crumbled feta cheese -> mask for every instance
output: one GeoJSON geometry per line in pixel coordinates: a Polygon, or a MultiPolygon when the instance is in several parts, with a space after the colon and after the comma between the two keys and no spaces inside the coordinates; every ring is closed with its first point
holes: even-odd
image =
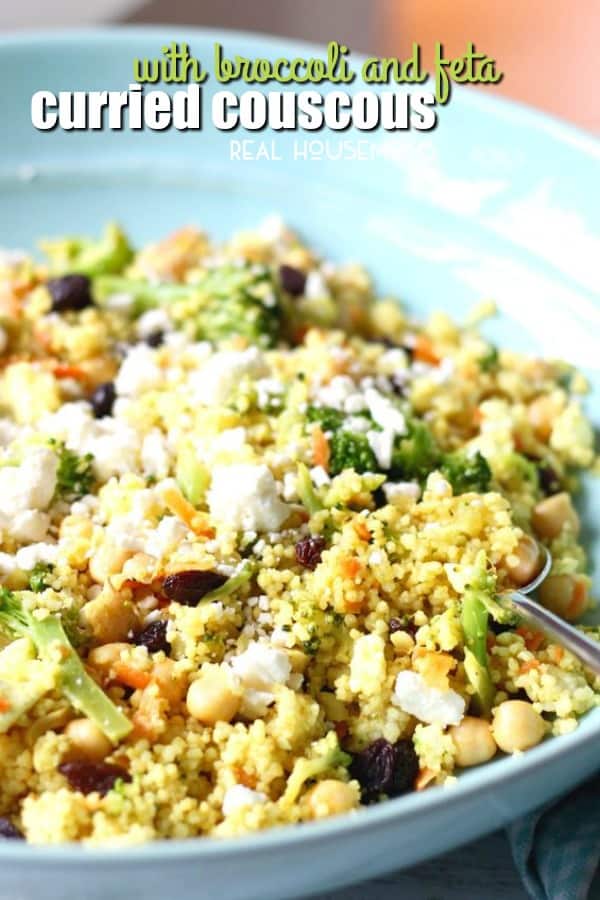
{"type": "Polygon", "coordinates": [[[30,452],[19,466],[6,466],[0,469],[0,515],[9,519],[17,513],[32,510],[43,510],[49,505],[55,492],[58,458],[50,448],[40,447],[30,452]]]}
{"type": "Polygon", "coordinates": [[[277,530],[289,515],[289,507],[279,498],[275,480],[267,465],[235,464],[228,466],[217,466],[213,469],[211,486],[207,494],[210,513],[216,519],[238,530],[271,531],[277,530]]]}
{"type": "Polygon", "coordinates": [[[230,664],[234,673],[245,687],[257,690],[267,690],[275,684],[285,684],[291,672],[291,666],[288,654],[284,651],[271,646],[253,641],[243,653],[231,659],[230,664]]]}
{"type": "Polygon", "coordinates": [[[394,441],[395,436],[393,431],[385,429],[381,431],[371,430],[367,432],[367,439],[370,447],[375,455],[378,465],[383,469],[389,469],[391,466],[394,441]]]}
{"type": "Polygon", "coordinates": [[[281,404],[283,395],[285,391],[285,386],[279,379],[273,378],[262,378],[257,381],[255,385],[257,392],[257,399],[259,408],[262,409],[269,407],[275,402],[281,404]]]}
{"type": "Polygon", "coordinates": [[[311,270],[307,276],[304,291],[305,298],[317,300],[329,296],[329,292],[327,284],[321,272],[317,270],[311,270]]]}
{"type": "Polygon", "coordinates": [[[168,476],[170,467],[170,456],[167,445],[166,439],[162,433],[158,428],[153,428],[143,439],[141,451],[141,460],[145,475],[152,475],[158,478],[165,478],[168,476]]]}
{"type": "Polygon", "coordinates": [[[283,499],[287,502],[293,502],[298,500],[299,498],[297,490],[297,481],[298,481],[296,473],[292,472],[286,472],[283,477],[283,488],[282,493],[283,499]]]}
{"type": "Polygon", "coordinates": [[[0,447],[6,447],[14,440],[15,440],[19,433],[19,427],[15,423],[8,419],[0,419],[0,447]]]}
{"type": "Polygon", "coordinates": [[[18,513],[11,518],[9,525],[11,533],[14,539],[22,543],[31,542],[41,542],[46,538],[50,522],[50,518],[48,514],[37,510],[25,510],[18,513]]]}
{"type": "Polygon", "coordinates": [[[163,382],[163,372],[155,361],[154,352],[151,348],[144,344],[139,344],[131,348],[125,357],[115,380],[116,393],[122,396],[139,396],[145,392],[159,387],[163,382]]]}
{"type": "Polygon", "coordinates": [[[172,330],[173,326],[172,320],[164,308],[158,308],[149,310],[142,314],[136,322],[136,334],[142,341],[158,332],[167,332],[172,330]]]}
{"type": "Polygon", "coordinates": [[[421,675],[412,671],[401,671],[397,676],[394,689],[394,699],[403,711],[428,724],[457,725],[463,718],[466,706],[465,701],[458,693],[451,689],[443,690],[429,686],[421,675]]]}
{"type": "Polygon", "coordinates": [[[144,545],[144,551],[150,555],[159,558],[166,556],[170,552],[176,549],[188,536],[188,530],[185,524],[178,518],[174,516],[164,516],[159,522],[157,527],[150,529],[144,545]]]}
{"type": "Polygon", "coordinates": [[[352,415],[345,420],[342,427],[344,431],[348,431],[354,433],[363,433],[370,430],[371,422],[366,416],[352,415]]]}
{"type": "Polygon", "coordinates": [[[393,403],[390,399],[384,396],[374,388],[368,388],[364,394],[366,404],[375,422],[385,430],[388,430],[397,435],[405,435],[407,431],[405,418],[403,414],[393,403]]]}
{"type": "Polygon", "coordinates": [[[421,491],[419,484],[415,482],[386,482],[383,486],[383,490],[385,494],[387,502],[393,505],[400,498],[408,497],[414,499],[415,501],[419,499],[421,491]]]}
{"type": "Polygon", "coordinates": [[[55,562],[58,551],[57,545],[48,543],[41,542],[32,544],[22,548],[16,553],[16,563],[18,568],[24,571],[30,571],[39,563],[46,563],[51,564],[55,562]]]}
{"type": "Polygon", "coordinates": [[[315,466],[310,469],[310,473],[311,479],[313,483],[317,488],[330,484],[330,478],[323,466],[315,466]]]}
{"type": "Polygon", "coordinates": [[[340,410],[345,409],[345,404],[350,397],[359,397],[362,404],[358,408],[351,411],[356,412],[364,408],[364,401],[361,395],[357,393],[357,388],[354,382],[349,376],[343,375],[338,375],[331,379],[329,383],[319,389],[316,398],[320,404],[340,410]]]}
{"type": "Polygon", "coordinates": [[[223,815],[227,817],[239,809],[245,807],[261,804],[267,801],[267,797],[264,793],[252,790],[241,784],[237,784],[227,789],[223,800],[222,809],[223,815]]]}
{"type": "Polygon", "coordinates": [[[214,353],[204,364],[199,371],[194,372],[190,375],[189,384],[198,401],[208,406],[223,405],[227,400],[244,375],[248,375],[254,378],[260,378],[268,375],[269,371],[263,355],[257,348],[251,347],[243,351],[222,351],[214,353]]]}
{"type": "Polygon", "coordinates": [[[17,569],[17,565],[15,556],[4,552],[0,552],[0,576],[10,575],[17,569]]]}

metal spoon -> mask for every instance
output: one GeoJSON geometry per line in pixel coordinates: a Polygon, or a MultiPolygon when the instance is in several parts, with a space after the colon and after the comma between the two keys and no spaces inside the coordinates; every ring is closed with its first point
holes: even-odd
{"type": "Polygon", "coordinates": [[[526,621],[556,640],[577,657],[596,674],[600,676],[600,643],[591,639],[558,616],[551,612],[528,596],[544,581],[548,574],[552,565],[552,556],[545,546],[541,548],[545,554],[545,562],[539,574],[528,584],[515,591],[506,592],[501,595],[502,603],[526,621]]]}

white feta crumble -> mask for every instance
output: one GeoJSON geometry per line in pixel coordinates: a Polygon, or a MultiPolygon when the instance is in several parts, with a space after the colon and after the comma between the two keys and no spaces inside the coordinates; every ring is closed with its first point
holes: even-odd
{"type": "Polygon", "coordinates": [[[173,326],[172,320],[165,309],[161,308],[157,309],[152,309],[147,311],[140,316],[136,323],[136,334],[141,340],[145,340],[158,332],[167,332],[172,330],[173,326]]]}
{"type": "Polygon", "coordinates": [[[373,388],[369,388],[364,393],[365,401],[373,419],[382,429],[391,431],[396,435],[405,435],[407,432],[406,422],[403,414],[393,403],[389,398],[384,396],[377,390],[373,388]]]}
{"type": "Polygon", "coordinates": [[[226,817],[230,815],[241,808],[255,805],[265,803],[268,798],[264,793],[253,790],[241,784],[236,784],[226,790],[223,801],[222,808],[223,815],[226,817]]]}
{"type": "Polygon", "coordinates": [[[46,538],[51,519],[47,513],[36,510],[24,510],[13,516],[10,522],[10,530],[13,537],[18,541],[23,543],[30,542],[41,542],[46,538]]]}
{"type": "Polygon", "coordinates": [[[58,552],[58,545],[41,542],[31,544],[17,551],[15,559],[18,568],[24,571],[30,571],[39,563],[44,563],[51,564],[55,562],[58,552]]]}
{"type": "Polygon", "coordinates": [[[11,554],[0,552],[0,576],[4,576],[12,574],[17,568],[16,558],[11,554]]]}
{"type": "Polygon", "coordinates": [[[182,543],[188,537],[188,530],[185,524],[176,516],[164,516],[159,522],[157,527],[151,529],[145,541],[144,550],[148,554],[157,558],[163,557],[182,543]]]}
{"type": "Polygon", "coordinates": [[[275,684],[285,684],[291,672],[291,666],[288,654],[284,651],[268,645],[253,641],[242,654],[233,657],[230,661],[231,668],[244,687],[266,692],[275,684]]]}
{"type": "Polygon", "coordinates": [[[166,439],[162,433],[158,428],[153,428],[143,439],[141,450],[141,460],[143,469],[145,474],[154,476],[161,479],[168,477],[170,466],[170,456],[167,445],[166,439]]]}
{"type": "Polygon", "coordinates": [[[323,274],[318,270],[312,270],[308,273],[305,284],[304,294],[307,299],[312,299],[317,300],[329,296],[329,290],[323,274]]]}
{"type": "Polygon", "coordinates": [[[8,419],[0,419],[0,447],[7,447],[12,441],[16,439],[19,434],[20,429],[15,423],[8,419]]]}
{"type": "Polygon", "coordinates": [[[283,488],[282,493],[283,499],[287,502],[293,502],[298,500],[299,496],[297,490],[297,481],[298,481],[296,473],[292,472],[286,472],[283,477],[283,488]]]}
{"type": "Polygon", "coordinates": [[[420,498],[421,490],[418,482],[408,482],[388,482],[384,483],[383,488],[387,502],[392,505],[400,498],[408,497],[416,501],[420,498]]]}
{"type": "Polygon", "coordinates": [[[5,466],[0,469],[0,517],[6,517],[9,521],[16,514],[32,510],[43,510],[47,508],[55,493],[58,458],[50,448],[41,447],[30,451],[19,466],[5,466]]]}
{"type": "Polygon", "coordinates": [[[163,372],[156,362],[154,356],[154,351],[145,344],[139,344],[130,349],[124,359],[114,382],[117,393],[122,396],[138,396],[145,392],[159,387],[163,382],[163,372]]]}
{"type": "Polygon", "coordinates": [[[323,466],[315,466],[310,469],[311,479],[315,487],[319,488],[330,484],[331,479],[323,466]]]}
{"type": "Polygon", "coordinates": [[[290,509],[278,496],[276,482],[267,465],[236,464],[228,466],[217,466],[213,469],[211,486],[206,495],[211,515],[217,520],[225,523],[238,530],[247,531],[276,531],[289,515],[290,509]]]}
{"type": "Polygon", "coordinates": [[[383,469],[388,469],[391,467],[394,442],[395,436],[394,432],[388,429],[385,429],[381,431],[369,430],[366,435],[370,447],[375,455],[378,465],[383,469]]]}
{"type": "Polygon", "coordinates": [[[244,375],[248,375],[254,378],[265,377],[270,373],[262,353],[256,347],[251,347],[243,351],[219,351],[212,355],[204,364],[200,370],[192,373],[189,378],[189,385],[192,389],[197,400],[207,406],[219,406],[225,403],[244,375]]]}
{"type": "Polygon", "coordinates": [[[365,403],[361,394],[357,392],[357,388],[355,383],[349,376],[343,375],[338,375],[331,379],[329,383],[318,390],[316,398],[321,405],[344,411],[346,403],[350,397],[359,398],[353,402],[358,407],[348,411],[357,412],[365,408],[365,403]]]}
{"type": "Polygon", "coordinates": [[[451,689],[443,690],[429,686],[421,675],[412,671],[403,671],[397,674],[394,690],[394,697],[398,706],[405,712],[428,724],[439,724],[443,726],[456,725],[461,721],[464,715],[466,706],[465,701],[458,693],[451,689]]]}
{"type": "Polygon", "coordinates": [[[281,405],[283,395],[285,391],[285,386],[279,379],[273,378],[262,378],[256,381],[255,385],[257,392],[257,401],[260,409],[264,409],[275,404],[281,405]]]}

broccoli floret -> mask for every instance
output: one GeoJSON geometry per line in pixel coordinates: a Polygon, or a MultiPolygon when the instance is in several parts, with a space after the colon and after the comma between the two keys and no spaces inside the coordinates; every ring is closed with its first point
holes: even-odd
{"type": "Polygon", "coordinates": [[[442,473],[452,486],[455,494],[460,494],[472,491],[482,493],[489,490],[491,478],[491,471],[486,459],[479,451],[473,456],[467,456],[462,450],[457,452],[445,455],[441,467],[442,473]]]}
{"type": "Polygon", "coordinates": [[[110,277],[97,279],[94,284],[94,298],[100,303],[113,293],[126,293],[134,297],[134,313],[139,314],[154,307],[169,306],[171,316],[176,323],[191,330],[196,339],[218,343],[234,336],[245,336],[250,343],[265,347],[272,347],[280,336],[282,311],[278,290],[268,268],[252,266],[237,267],[229,264],[209,271],[197,283],[183,284],[155,284],[144,281],[110,277]]]}
{"type": "Polygon", "coordinates": [[[329,467],[330,474],[334,476],[346,469],[354,469],[357,473],[372,472],[378,471],[377,460],[365,434],[342,430],[338,430],[331,437],[329,443],[330,452],[329,467]]]}
{"type": "Polygon", "coordinates": [[[124,232],[113,222],[106,226],[103,237],[98,241],[82,238],[67,237],[55,240],[41,242],[40,246],[49,258],[52,275],[60,275],[70,273],[78,273],[93,277],[121,272],[133,257],[133,251],[124,232]]]}
{"type": "Polygon", "coordinates": [[[344,413],[331,407],[325,407],[309,406],[306,411],[306,417],[308,422],[312,423],[317,422],[324,432],[334,432],[342,427],[345,417],[344,413]]]}
{"type": "Polygon", "coordinates": [[[59,457],[59,462],[56,477],[56,487],[55,496],[60,499],[66,499],[72,502],[90,492],[95,480],[92,467],[94,457],[90,453],[80,456],[66,447],[63,443],[52,440],[50,442],[59,457]]]}
{"type": "Polygon", "coordinates": [[[296,761],[293,769],[288,779],[286,789],[281,799],[281,804],[286,807],[294,804],[305,782],[316,777],[339,767],[348,768],[352,760],[350,755],[341,750],[336,733],[331,731],[327,736],[314,745],[317,755],[313,759],[301,758],[296,761]]]}
{"type": "Polygon", "coordinates": [[[50,585],[48,582],[48,577],[52,572],[54,568],[52,564],[41,562],[37,562],[29,575],[29,586],[30,590],[36,593],[40,593],[47,589],[50,585]]]}
{"type": "Polygon", "coordinates": [[[75,708],[92,720],[112,742],[117,742],[131,731],[132,725],[95,682],[87,673],[81,660],[68,639],[59,617],[49,614],[41,619],[25,608],[19,595],[0,587],[0,630],[10,637],[28,637],[34,642],[40,660],[58,664],[60,688],[75,708]]]}
{"type": "Polygon", "coordinates": [[[407,423],[408,433],[406,437],[396,439],[392,455],[392,461],[390,469],[390,477],[396,480],[417,480],[424,482],[428,474],[438,466],[440,458],[440,451],[431,433],[425,424],[417,420],[412,420],[407,423]]]}
{"type": "Polygon", "coordinates": [[[482,715],[489,715],[495,691],[489,668],[487,651],[488,603],[495,602],[495,578],[486,571],[485,555],[482,551],[476,562],[474,576],[464,592],[461,609],[461,622],[465,644],[465,671],[469,680],[475,689],[475,701],[482,715]]]}
{"type": "Polygon", "coordinates": [[[490,345],[488,350],[485,355],[477,361],[482,372],[491,372],[497,369],[499,361],[499,354],[497,349],[494,345],[490,345]]]}

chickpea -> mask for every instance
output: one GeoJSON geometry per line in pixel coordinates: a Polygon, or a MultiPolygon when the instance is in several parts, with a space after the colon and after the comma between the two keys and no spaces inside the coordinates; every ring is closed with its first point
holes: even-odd
{"type": "Polygon", "coordinates": [[[199,721],[205,724],[214,724],[219,721],[229,722],[237,714],[241,701],[241,695],[234,681],[233,677],[225,668],[217,666],[206,667],[198,679],[192,682],[187,693],[186,703],[189,714],[199,721]]]}
{"type": "Polygon", "coordinates": [[[123,642],[113,642],[91,649],[88,655],[87,662],[90,666],[104,676],[108,677],[114,665],[120,661],[122,652],[130,650],[131,645],[123,642]]]}
{"type": "Polygon", "coordinates": [[[528,418],[537,436],[541,441],[546,442],[549,440],[555,420],[560,411],[562,404],[556,396],[545,395],[537,398],[529,405],[528,412],[528,418]]]}
{"type": "Polygon", "coordinates": [[[170,706],[177,706],[181,701],[185,693],[185,681],[184,677],[175,671],[175,665],[172,660],[167,659],[153,666],[152,676],[157,685],[162,696],[168,701],[170,706]]]}
{"type": "Polygon", "coordinates": [[[516,548],[504,559],[505,567],[513,583],[517,586],[523,586],[529,583],[537,576],[541,569],[542,559],[539,546],[535,540],[528,535],[524,535],[520,540],[516,548]]]}
{"type": "Polygon", "coordinates": [[[65,729],[65,733],[77,754],[92,762],[100,762],[111,753],[113,748],[110,741],[95,723],[86,718],[78,718],[69,722],[65,729]]]}
{"type": "Polygon", "coordinates": [[[117,548],[111,543],[105,542],[98,547],[91,558],[89,564],[89,572],[92,579],[97,583],[102,584],[112,575],[116,574],[121,571],[127,559],[131,556],[131,552],[122,548],[117,548]]]}
{"type": "Polygon", "coordinates": [[[512,753],[528,749],[540,743],[546,732],[545,723],[541,716],[536,712],[531,704],[525,701],[514,700],[501,703],[495,711],[492,727],[492,734],[499,748],[506,753],[512,753]]]}
{"type": "Polygon", "coordinates": [[[561,492],[539,502],[534,508],[532,518],[532,525],[537,534],[548,539],[552,539],[558,536],[565,525],[570,525],[574,533],[578,533],[580,524],[578,515],[573,507],[569,493],[561,492]]]}
{"type": "Polygon", "coordinates": [[[108,644],[121,641],[137,628],[139,623],[137,611],[131,600],[131,593],[125,590],[117,591],[107,582],[96,598],[86,603],[82,609],[81,617],[92,633],[95,640],[98,644],[108,644]]]}
{"type": "Polygon", "coordinates": [[[322,818],[340,814],[350,811],[358,805],[358,791],[355,785],[333,779],[326,779],[317,783],[308,790],[304,798],[312,818],[322,818]]]}
{"type": "Polygon", "coordinates": [[[588,584],[585,576],[564,574],[566,575],[552,575],[543,582],[539,589],[539,599],[542,605],[568,621],[576,621],[586,609],[588,604],[588,584]]]}
{"type": "Polygon", "coordinates": [[[490,725],[487,721],[466,715],[460,723],[449,730],[456,749],[455,758],[457,766],[464,768],[481,764],[493,758],[497,750],[496,743],[492,735],[490,725]]]}

